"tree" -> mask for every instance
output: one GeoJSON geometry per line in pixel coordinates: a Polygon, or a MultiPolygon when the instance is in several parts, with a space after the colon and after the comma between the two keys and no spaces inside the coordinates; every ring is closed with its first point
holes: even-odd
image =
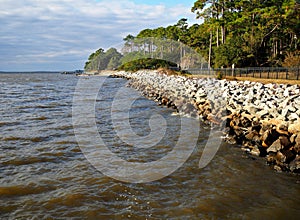
{"type": "Polygon", "coordinates": [[[122,57],[122,53],[121,55],[115,48],[111,48],[105,52],[104,49],[100,48],[95,52],[90,55],[88,60],[85,65],[85,71],[98,71],[108,69],[113,69],[117,68],[120,64],[120,61],[122,57]]]}
{"type": "MultiPolygon", "coordinates": [[[[222,52],[225,47],[229,51],[228,56],[235,50],[233,47],[238,48],[241,52],[243,59],[240,63],[241,65],[254,66],[279,65],[284,58],[286,51],[294,51],[299,49],[299,37],[300,18],[299,1],[293,0],[251,0],[253,1],[239,0],[232,1],[230,0],[197,0],[191,10],[200,18],[204,18],[204,25],[208,25],[213,34],[212,37],[215,43],[212,46],[212,52],[217,60],[213,60],[216,64],[227,55],[222,52]],[[219,27],[221,30],[221,42],[219,39],[219,27]],[[227,46],[218,49],[220,43],[227,46]]],[[[229,56],[226,60],[231,60],[229,56]]],[[[208,43],[206,46],[209,47],[208,43]]]]}

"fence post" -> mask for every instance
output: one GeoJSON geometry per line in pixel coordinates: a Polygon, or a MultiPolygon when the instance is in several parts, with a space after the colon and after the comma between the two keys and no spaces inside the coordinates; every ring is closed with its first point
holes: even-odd
{"type": "Polygon", "coordinates": [[[298,67],[297,74],[297,80],[299,80],[300,67],[298,67]]]}
{"type": "Polygon", "coordinates": [[[278,75],[279,75],[278,71],[279,71],[277,67],[276,74],[276,79],[278,79],[278,75]]]}
{"type": "Polygon", "coordinates": [[[258,71],[260,72],[260,78],[262,78],[262,70],[258,71]]]}
{"type": "Polygon", "coordinates": [[[268,69],[268,72],[267,79],[271,78],[270,77],[270,66],[268,69]]]}
{"type": "Polygon", "coordinates": [[[288,72],[288,67],[286,70],[286,81],[289,77],[288,76],[289,73],[288,72]]]}

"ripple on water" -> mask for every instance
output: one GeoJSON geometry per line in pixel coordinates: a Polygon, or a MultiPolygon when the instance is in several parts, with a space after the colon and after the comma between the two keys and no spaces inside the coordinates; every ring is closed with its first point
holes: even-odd
{"type": "Polygon", "coordinates": [[[2,164],[4,165],[8,165],[19,166],[32,164],[39,163],[55,162],[58,158],[57,158],[53,155],[52,157],[46,156],[48,157],[44,156],[40,155],[42,156],[37,156],[19,157],[15,157],[9,160],[3,161],[2,164]]]}
{"type": "Polygon", "coordinates": [[[36,194],[40,194],[46,192],[51,191],[56,189],[56,187],[49,184],[45,185],[41,185],[34,183],[31,183],[27,184],[20,185],[4,186],[0,186],[0,196],[11,197],[23,196],[27,195],[36,194]]]}
{"type": "Polygon", "coordinates": [[[35,143],[39,142],[43,142],[47,140],[50,137],[48,136],[38,136],[32,137],[16,136],[8,136],[4,137],[0,137],[1,140],[4,141],[22,141],[24,142],[29,141],[35,143]]]}

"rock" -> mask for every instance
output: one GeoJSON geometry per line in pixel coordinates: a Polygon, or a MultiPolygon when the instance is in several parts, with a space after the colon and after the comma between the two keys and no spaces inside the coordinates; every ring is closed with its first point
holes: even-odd
{"type": "Polygon", "coordinates": [[[288,132],[291,133],[296,134],[294,133],[299,133],[300,131],[300,123],[298,119],[297,123],[291,124],[288,128],[288,132]]]}
{"type": "Polygon", "coordinates": [[[255,115],[257,111],[261,110],[261,109],[255,106],[251,105],[246,105],[248,106],[244,106],[243,109],[247,112],[252,115],[255,115]]]}
{"type": "Polygon", "coordinates": [[[277,140],[267,149],[267,153],[272,152],[276,153],[277,152],[282,149],[282,146],[280,140],[279,139],[277,140]]]}
{"type": "Polygon", "coordinates": [[[258,147],[256,146],[252,149],[251,149],[250,153],[255,156],[260,156],[260,151],[258,147]]]}
{"type": "Polygon", "coordinates": [[[254,130],[255,131],[251,130],[249,131],[248,129],[248,134],[245,135],[245,137],[246,139],[251,141],[252,140],[253,140],[255,136],[258,136],[258,132],[254,130]]]}
{"type": "Polygon", "coordinates": [[[275,140],[277,140],[279,135],[278,134],[275,130],[271,129],[273,130],[269,130],[265,131],[262,137],[262,141],[264,145],[264,147],[269,146],[271,146],[275,140]]]}
{"type": "Polygon", "coordinates": [[[280,142],[284,149],[285,148],[289,148],[291,145],[291,143],[288,137],[286,136],[280,136],[279,138],[280,142]]]}
{"type": "Polygon", "coordinates": [[[300,146],[300,134],[299,132],[295,138],[295,143],[296,145],[300,146]]]}
{"type": "Polygon", "coordinates": [[[295,172],[300,173],[300,155],[297,155],[295,159],[291,162],[290,161],[289,167],[292,172],[295,172]]]}
{"type": "Polygon", "coordinates": [[[260,118],[264,119],[268,114],[269,116],[269,111],[267,110],[262,110],[258,112],[256,112],[256,115],[260,118]]]}
{"type": "Polygon", "coordinates": [[[291,121],[295,121],[299,119],[299,115],[296,113],[292,113],[288,116],[288,120],[291,121]]]}
{"type": "Polygon", "coordinates": [[[286,156],[282,153],[279,151],[278,151],[276,155],[276,160],[277,164],[283,164],[286,160],[286,156]]]}
{"type": "Polygon", "coordinates": [[[287,123],[279,119],[276,118],[272,119],[271,119],[263,122],[274,125],[277,127],[278,127],[278,129],[282,130],[286,130],[286,132],[288,128],[286,127],[285,129],[286,124],[287,123]]]}
{"type": "Polygon", "coordinates": [[[220,120],[212,114],[208,114],[207,119],[208,120],[213,123],[216,124],[220,124],[221,122],[221,120],[220,120]]]}
{"type": "Polygon", "coordinates": [[[282,168],[280,166],[276,165],[274,165],[274,170],[276,170],[278,172],[282,172],[282,168]]]}
{"type": "Polygon", "coordinates": [[[297,154],[300,154],[300,134],[299,132],[295,138],[295,142],[294,149],[297,154]]]}
{"type": "Polygon", "coordinates": [[[280,121],[282,122],[278,124],[276,128],[276,130],[279,134],[284,135],[288,135],[288,122],[284,122],[280,121]]]}
{"type": "Polygon", "coordinates": [[[292,134],[290,138],[290,142],[293,144],[295,144],[295,141],[297,137],[297,134],[292,134]]]}
{"type": "Polygon", "coordinates": [[[196,96],[196,100],[195,100],[198,105],[201,104],[202,105],[208,101],[204,98],[203,98],[196,96]]]}
{"type": "Polygon", "coordinates": [[[270,164],[276,164],[276,154],[272,152],[271,152],[267,155],[266,160],[267,158],[267,163],[270,164]]]}
{"type": "Polygon", "coordinates": [[[285,149],[284,149],[283,148],[282,153],[286,158],[286,162],[288,163],[295,159],[296,156],[291,150],[287,149],[289,150],[285,149]]]}

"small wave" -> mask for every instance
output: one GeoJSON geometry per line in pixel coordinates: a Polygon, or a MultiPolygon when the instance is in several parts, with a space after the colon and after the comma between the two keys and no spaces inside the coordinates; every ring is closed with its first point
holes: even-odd
{"type": "Polygon", "coordinates": [[[5,161],[1,163],[4,165],[12,165],[16,166],[32,164],[36,163],[53,162],[57,159],[56,158],[46,157],[26,157],[22,158],[14,158],[11,160],[5,161]]]}
{"type": "Polygon", "coordinates": [[[44,116],[40,116],[40,117],[33,118],[30,120],[39,120],[44,121],[42,120],[47,120],[48,118],[44,116]]]}
{"type": "Polygon", "coordinates": [[[35,143],[44,141],[49,138],[47,137],[21,137],[13,136],[10,136],[6,137],[0,137],[0,140],[5,141],[30,141],[35,143]]]}
{"type": "Polygon", "coordinates": [[[61,145],[75,145],[73,144],[77,145],[77,142],[75,141],[57,141],[55,142],[54,143],[54,144],[61,145]]]}
{"type": "Polygon", "coordinates": [[[34,106],[34,108],[38,108],[43,109],[54,108],[58,106],[56,105],[36,105],[38,106],[34,106]]]}
{"type": "Polygon", "coordinates": [[[10,186],[0,187],[0,196],[21,196],[33,194],[38,194],[53,190],[56,188],[50,185],[44,186],[42,186],[35,184],[32,183],[28,185],[20,185],[10,186]]]}
{"type": "Polygon", "coordinates": [[[19,122],[12,122],[0,121],[0,127],[5,126],[11,126],[14,125],[12,126],[18,125],[21,123],[19,122]]]}
{"type": "Polygon", "coordinates": [[[63,152],[48,152],[44,153],[40,156],[49,157],[61,157],[65,155],[65,153],[63,152]]]}
{"type": "Polygon", "coordinates": [[[66,206],[71,207],[83,205],[81,204],[86,200],[90,199],[90,197],[86,197],[88,196],[82,193],[76,193],[72,194],[67,194],[63,196],[59,197],[53,198],[47,201],[46,207],[52,209],[53,207],[62,206],[66,206]]]}

